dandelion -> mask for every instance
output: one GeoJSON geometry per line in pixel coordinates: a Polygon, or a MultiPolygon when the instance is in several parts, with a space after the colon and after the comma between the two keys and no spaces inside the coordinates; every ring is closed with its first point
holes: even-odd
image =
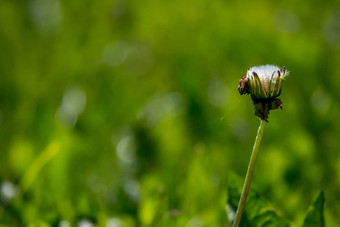
{"type": "Polygon", "coordinates": [[[276,98],[281,94],[283,82],[285,78],[288,74],[285,68],[281,69],[279,67],[272,65],[263,65],[261,66],[253,67],[248,70],[246,76],[242,77],[239,81],[239,85],[238,90],[241,95],[246,94],[250,94],[252,99],[254,103],[255,111],[255,115],[260,117],[262,121],[263,120],[268,121],[269,111],[275,109],[282,108],[282,100],[276,98]]]}
{"type": "Polygon", "coordinates": [[[282,109],[282,100],[277,98],[280,96],[284,79],[288,74],[284,66],[281,70],[279,67],[272,65],[261,65],[263,66],[252,67],[247,71],[247,75],[242,77],[239,81],[239,85],[238,89],[240,94],[250,94],[253,101],[256,116],[260,117],[260,124],[255,141],[252,152],[243,188],[238,206],[233,224],[233,227],[238,227],[241,221],[242,214],[245,206],[253,175],[259,149],[264,129],[264,125],[268,120],[269,110],[282,109]]]}

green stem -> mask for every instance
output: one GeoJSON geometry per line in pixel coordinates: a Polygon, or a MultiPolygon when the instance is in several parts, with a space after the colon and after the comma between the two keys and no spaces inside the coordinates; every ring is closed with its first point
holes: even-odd
{"type": "Polygon", "coordinates": [[[257,134],[253,148],[246,176],[242,192],[234,220],[233,227],[238,227],[240,223],[243,212],[246,202],[251,183],[258,153],[259,149],[259,145],[260,145],[264,129],[265,122],[264,120],[260,120],[260,125],[258,129],[257,134]]]}

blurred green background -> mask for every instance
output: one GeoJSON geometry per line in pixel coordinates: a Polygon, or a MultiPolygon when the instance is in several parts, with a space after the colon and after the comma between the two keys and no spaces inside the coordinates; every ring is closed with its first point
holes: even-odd
{"type": "Polygon", "coordinates": [[[226,209],[228,174],[232,172],[244,178],[259,121],[254,115],[253,106],[249,96],[240,96],[237,91],[238,81],[251,66],[273,64],[286,67],[290,74],[285,83],[281,97],[284,107],[283,111],[272,111],[265,129],[252,187],[258,192],[284,217],[296,226],[301,226],[308,207],[321,189],[325,190],[326,203],[325,214],[327,226],[340,226],[340,69],[340,1],[330,1],[226,1],[190,0],[186,1],[118,0],[77,1],[51,0],[1,0],[0,5],[0,183],[1,188],[0,223],[4,226],[67,226],[71,225],[94,226],[228,226],[228,215],[226,209]]]}

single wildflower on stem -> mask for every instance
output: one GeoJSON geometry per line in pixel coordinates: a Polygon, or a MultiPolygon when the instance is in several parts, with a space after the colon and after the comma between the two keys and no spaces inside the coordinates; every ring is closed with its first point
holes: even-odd
{"type": "Polygon", "coordinates": [[[247,197],[250,187],[258,153],[264,129],[264,125],[268,120],[269,110],[282,109],[282,100],[277,98],[281,93],[283,82],[288,73],[284,66],[281,70],[279,67],[272,65],[261,65],[263,66],[252,67],[247,71],[247,75],[242,77],[239,81],[239,85],[238,89],[240,94],[250,94],[253,101],[256,116],[260,117],[260,124],[255,141],[252,152],[243,188],[238,206],[233,224],[233,227],[238,227],[241,221],[242,214],[246,203],[247,197]]]}
{"type": "Polygon", "coordinates": [[[265,65],[261,66],[253,67],[247,71],[247,75],[240,79],[238,89],[241,95],[246,94],[250,94],[254,104],[255,110],[255,115],[258,116],[263,120],[268,121],[269,111],[275,109],[282,108],[282,100],[277,98],[281,93],[283,83],[284,79],[288,74],[285,68],[281,69],[279,67],[271,65],[265,65]]]}

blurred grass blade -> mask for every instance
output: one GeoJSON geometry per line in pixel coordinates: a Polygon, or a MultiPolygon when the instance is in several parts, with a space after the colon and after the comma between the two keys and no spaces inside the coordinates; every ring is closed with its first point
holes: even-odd
{"type": "Polygon", "coordinates": [[[27,190],[31,185],[43,167],[58,153],[60,149],[60,145],[56,141],[52,141],[39,155],[33,162],[28,169],[22,179],[20,183],[20,185],[22,189],[22,193],[25,193],[27,190]]]}
{"type": "Polygon", "coordinates": [[[324,193],[325,192],[321,191],[316,199],[309,209],[303,225],[302,227],[323,227],[325,226],[324,217],[324,204],[325,202],[324,193]]]}

